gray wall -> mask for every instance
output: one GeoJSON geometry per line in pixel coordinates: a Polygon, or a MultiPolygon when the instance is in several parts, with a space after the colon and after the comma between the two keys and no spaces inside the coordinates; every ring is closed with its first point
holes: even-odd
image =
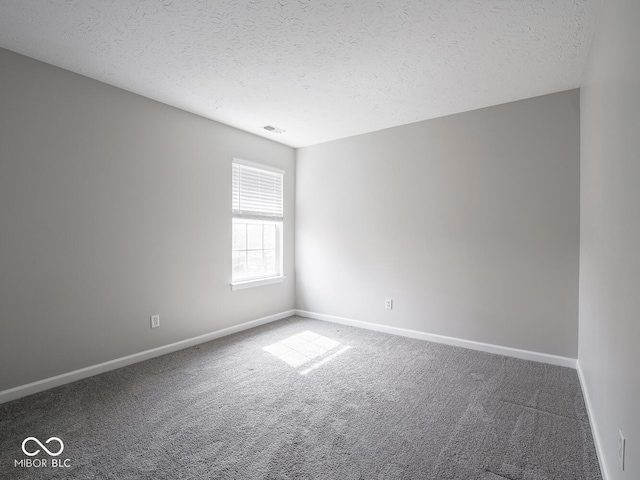
{"type": "Polygon", "coordinates": [[[581,92],[581,216],[579,362],[592,406],[592,420],[596,423],[610,480],[640,479],[640,352],[640,178],[640,30],[637,23],[640,18],[640,3],[636,0],[606,0],[603,4],[600,18],[581,92]],[[618,429],[622,429],[627,439],[627,458],[625,472],[620,469],[617,455],[618,429]]]}
{"type": "Polygon", "coordinates": [[[59,374],[294,308],[294,149],[240,131],[0,49],[0,390],[59,374]],[[231,163],[233,155],[285,169],[285,273],[288,277],[285,283],[232,292],[229,287],[231,272],[231,163]],[[161,314],[161,328],[150,330],[149,314],[161,314]]]}
{"type": "Polygon", "coordinates": [[[572,90],[298,149],[296,171],[296,243],[297,307],[313,312],[574,358],[577,354],[577,334],[579,237],[579,92],[572,90]],[[394,310],[384,310],[384,298],[394,298],[394,310]]]}

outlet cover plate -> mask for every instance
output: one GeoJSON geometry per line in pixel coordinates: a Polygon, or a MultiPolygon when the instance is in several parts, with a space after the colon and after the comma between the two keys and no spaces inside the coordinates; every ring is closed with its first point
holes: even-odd
{"type": "Polygon", "coordinates": [[[158,314],[156,314],[151,316],[151,328],[158,328],[160,325],[160,315],[158,314]]]}
{"type": "Polygon", "coordinates": [[[626,440],[621,430],[619,430],[619,434],[618,455],[621,469],[624,470],[626,440]]]}

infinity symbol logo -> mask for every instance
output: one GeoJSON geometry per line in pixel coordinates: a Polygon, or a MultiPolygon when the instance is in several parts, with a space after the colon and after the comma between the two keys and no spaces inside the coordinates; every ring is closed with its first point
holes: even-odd
{"type": "Polygon", "coordinates": [[[28,441],[32,441],[38,444],[45,452],[51,456],[57,456],[61,454],[64,449],[64,445],[61,439],[57,437],[51,437],[44,443],[48,444],[52,441],[56,441],[60,444],[60,448],[58,452],[52,452],[36,438],[34,437],[27,437],[22,443],[22,449],[26,456],[33,456],[37,455],[40,451],[38,448],[35,452],[29,452],[25,447],[28,441]]]}

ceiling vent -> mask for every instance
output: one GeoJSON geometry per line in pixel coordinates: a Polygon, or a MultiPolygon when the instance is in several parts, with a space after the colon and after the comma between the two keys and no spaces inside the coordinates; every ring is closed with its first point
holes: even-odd
{"type": "Polygon", "coordinates": [[[284,133],[285,131],[285,130],[280,128],[269,125],[262,127],[266,130],[275,133],[284,133]]]}

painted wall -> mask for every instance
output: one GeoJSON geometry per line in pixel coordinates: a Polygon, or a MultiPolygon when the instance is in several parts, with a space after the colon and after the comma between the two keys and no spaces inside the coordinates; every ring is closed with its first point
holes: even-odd
{"type": "Polygon", "coordinates": [[[291,309],[296,305],[293,270],[295,150],[63,70],[0,49],[0,391],[13,387],[291,309]],[[229,287],[231,272],[231,163],[233,155],[285,169],[285,276],[285,283],[232,292],[229,287]],[[161,315],[161,328],[151,330],[149,317],[153,312],[161,315]]]}
{"type": "Polygon", "coordinates": [[[640,479],[640,359],[640,184],[640,30],[637,23],[640,18],[640,3],[636,0],[606,0],[603,5],[581,92],[581,212],[579,362],[592,410],[592,420],[596,426],[609,480],[640,479]],[[625,471],[621,471],[617,453],[619,428],[627,438],[625,471]]]}
{"type": "Polygon", "coordinates": [[[301,310],[574,358],[577,354],[577,334],[579,237],[579,91],[573,90],[339,140],[298,150],[296,172],[296,247],[297,305],[301,310]],[[395,300],[392,311],[383,309],[385,297],[395,300]]]}

